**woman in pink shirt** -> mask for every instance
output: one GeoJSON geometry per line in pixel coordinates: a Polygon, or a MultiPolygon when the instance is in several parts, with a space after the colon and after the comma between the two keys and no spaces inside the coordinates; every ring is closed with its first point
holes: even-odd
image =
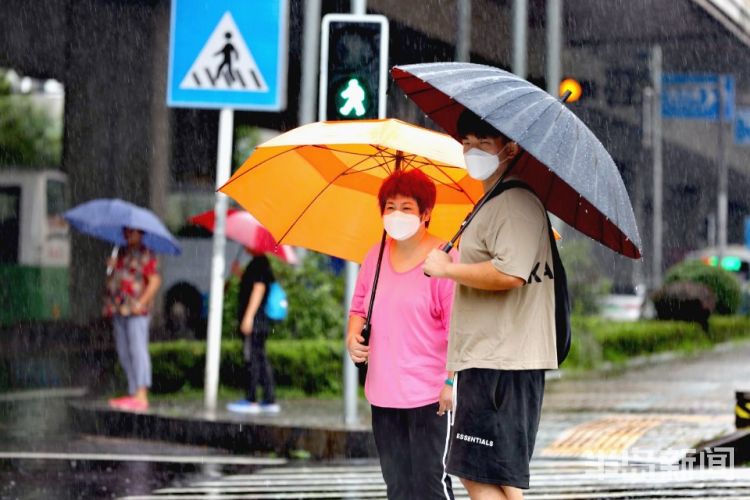
{"type": "Polygon", "coordinates": [[[445,412],[452,408],[452,376],[446,370],[448,332],[454,287],[450,280],[428,278],[423,274],[422,265],[428,253],[444,242],[427,231],[436,196],[435,184],[420,170],[396,171],[383,182],[378,195],[385,230],[389,237],[386,241],[371,320],[372,327],[369,346],[365,346],[361,331],[365,323],[377,261],[379,244],[370,250],[361,267],[353,298],[348,328],[347,345],[352,361],[369,363],[364,392],[372,407],[372,425],[389,499],[453,499],[450,478],[444,473],[444,456],[449,433],[449,419],[445,412]]]}

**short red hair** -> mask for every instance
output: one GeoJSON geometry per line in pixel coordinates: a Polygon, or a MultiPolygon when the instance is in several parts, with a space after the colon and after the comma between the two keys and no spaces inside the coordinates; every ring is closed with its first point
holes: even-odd
{"type": "Polygon", "coordinates": [[[436,199],[436,188],[434,182],[425,174],[421,171],[416,169],[411,169],[407,171],[396,171],[386,178],[380,188],[378,196],[381,214],[384,212],[386,202],[389,198],[393,198],[400,195],[406,197],[413,198],[416,202],[418,206],[420,214],[434,207],[436,199]]]}

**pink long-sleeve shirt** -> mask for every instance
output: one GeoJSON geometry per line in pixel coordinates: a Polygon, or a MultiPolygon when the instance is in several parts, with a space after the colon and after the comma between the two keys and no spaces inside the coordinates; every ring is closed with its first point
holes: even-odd
{"type": "MultiPolygon", "coordinates": [[[[365,385],[365,393],[369,402],[376,406],[392,408],[416,408],[437,402],[447,374],[446,367],[448,332],[454,289],[452,280],[427,278],[423,273],[421,264],[401,274],[393,269],[390,258],[390,247],[393,242],[389,240],[384,252],[373,312],[367,377],[365,385]]],[[[368,252],[359,273],[349,314],[366,317],[377,261],[379,244],[368,252]]],[[[456,253],[452,252],[451,257],[456,260],[456,253]]]]}

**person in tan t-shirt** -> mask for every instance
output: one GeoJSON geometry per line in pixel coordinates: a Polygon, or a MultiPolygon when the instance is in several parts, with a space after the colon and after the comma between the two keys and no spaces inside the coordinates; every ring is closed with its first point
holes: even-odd
{"type": "MultiPolygon", "coordinates": [[[[457,283],[450,330],[447,369],[455,372],[455,417],[446,471],[459,477],[472,498],[519,500],[529,485],[529,467],[539,422],[544,386],[544,370],[557,368],[553,263],[545,207],[531,191],[513,187],[486,202],[464,233],[460,245],[460,262],[454,264],[443,251],[433,250],[425,261],[424,272],[435,278],[449,278],[457,283]]],[[[520,147],[466,109],[458,120],[469,175],[481,181],[486,192],[502,177],[510,161],[522,152],[520,147]]]]}

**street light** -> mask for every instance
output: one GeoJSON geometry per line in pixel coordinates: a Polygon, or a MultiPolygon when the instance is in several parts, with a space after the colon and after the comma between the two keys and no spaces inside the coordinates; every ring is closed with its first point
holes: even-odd
{"type": "Polygon", "coordinates": [[[562,96],[569,90],[571,94],[566,102],[570,103],[578,101],[582,95],[583,91],[582,86],[578,81],[572,78],[565,78],[560,82],[559,89],[559,95],[562,96]]]}

